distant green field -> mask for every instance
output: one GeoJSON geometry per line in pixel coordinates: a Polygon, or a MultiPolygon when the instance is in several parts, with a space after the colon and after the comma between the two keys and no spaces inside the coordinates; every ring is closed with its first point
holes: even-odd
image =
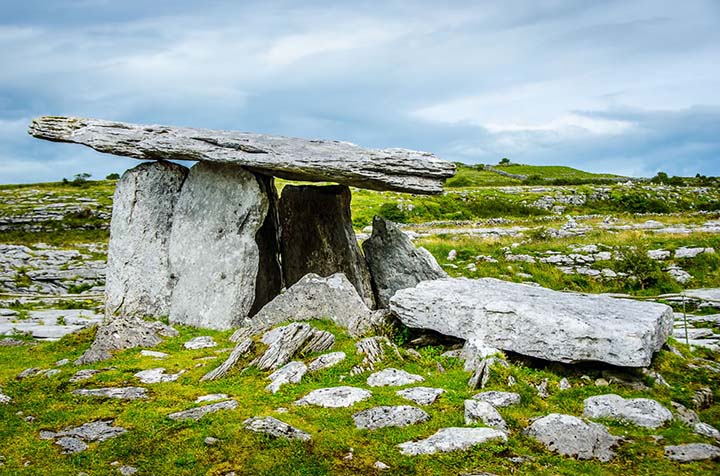
{"type": "Polygon", "coordinates": [[[493,186],[518,185],[522,184],[521,180],[503,176],[494,172],[482,169],[478,167],[456,163],[457,167],[456,175],[446,181],[445,186],[451,188],[493,186]]]}
{"type": "Polygon", "coordinates": [[[564,166],[542,166],[518,164],[512,164],[510,165],[495,165],[493,167],[499,170],[513,174],[520,175],[524,175],[528,177],[534,176],[538,176],[544,179],[613,179],[622,178],[622,176],[611,174],[599,174],[587,172],[570,167],[564,166]]]}

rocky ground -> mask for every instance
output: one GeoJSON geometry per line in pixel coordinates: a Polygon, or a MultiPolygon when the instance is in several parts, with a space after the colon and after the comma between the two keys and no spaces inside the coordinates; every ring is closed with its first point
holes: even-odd
{"type": "Polygon", "coordinates": [[[453,191],[447,199],[468,204],[476,195],[539,210],[537,215],[500,214],[459,220],[430,218],[426,199],[390,193],[356,192],[353,207],[360,240],[370,235],[366,215],[397,208],[408,219],[403,231],[431,252],[450,276],[494,277],[556,289],[619,294],[671,304],[675,311],[674,336],[644,371],[607,366],[558,364],[506,353],[488,364],[488,371],[473,382],[460,353],[462,342],[404,328],[383,328],[388,340],[360,340],[328,322],[312,321],[305,332],[323,344],[282,358],[268,352],[286,323],[271,323],[278,329],[252,338],[240,352],[232,332],[202,331],[180,325],[156,347],[123,351],[104,363],[72,365],[93,341],[93,324],[100,319],[112,182],[91,182],[82,186],[51,184],[0,188],[0,378],[0,474],[625,474],[712,474],[718,470],[720,413],[720,317],[720,258],[719,214],[698,208],[717,199],[717,189],[657,186],[508,187],[453,191]],[[670,208],[648,214],[613,210],[613,197],[621,201],[631,191],[671,204],[670,208]],[[211,374],[230,356],[236,360],[220,379],[211,374]]]}

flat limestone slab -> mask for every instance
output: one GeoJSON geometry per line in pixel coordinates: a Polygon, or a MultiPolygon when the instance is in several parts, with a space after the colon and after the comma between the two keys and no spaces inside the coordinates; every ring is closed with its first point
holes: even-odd
{"type": "Polygon", "coordinates": [[[52,141],[82,144],[102,152],[145,160],[192,160],[230,163],[247,167],[264,174],[292,180],[313,181],[330,181],[363,188],[427,194],[441,193],[443,181],[455,174],[455,165],[439,159],[430,153],[401,149],[366,149],[348,142],[301,139],[232,131],[218,131],[154,125],[141,125],[93,119],[45,116],[33,120],[28,132],[35,137],[52,141]]]}
{"type": "Polygon", "coordinates": [[[645,367],[649,365],[653,355],[665,343],[673,328],[673,313],[671,307],[661,304],[611,298],[606,296],[559,292],[539,287],[508,282],[492,278],[475,279],[448,278],[420,283],[415,287],[398,291],[390,301],[390,308],[406,326],[417,328],[430,329],[474,343],[478,348],[489,347],[556,362],[571,363],[586,361],[599,361],[618,366],[645,367]]]}

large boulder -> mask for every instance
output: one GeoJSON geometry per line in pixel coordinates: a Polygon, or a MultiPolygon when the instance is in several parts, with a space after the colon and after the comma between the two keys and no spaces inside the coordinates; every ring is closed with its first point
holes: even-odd
{"type": "Polygon", "coordinates": [[[583,403],[584,407],[583,416],[590,418],[603,418],[620,420],[632,423],[642,427],[651,428],[657,428],[665,424],[673,419],[673,415],[670,411],[655,400],[643,398],[637,398],[627,399],[615,394],[606,394],[586,398],[583,403]]]}
{"type": "Polygon", "coordinates": [[[580,459],[590,459],[595,458],[601,461],[608,461],[614,457],[613,447],[617,445],[620,439],[610,434],[604,426],[597,423],[583,421],[582,419],[570,415],[558,414],[550,414],[534,421],[526,431],[528,435],[542,443],[550,450],[566,456],[570,456],[580,459]]]}
{"type": "Polygon", "coordinates": [[[645,367],[649,365],[653,355],[665,343],[673,328],[673,313],[670,307],[662,304],[642,302],[605,296],[560,292],[534,286],[507,282],[491,278],[473,280],[461,278],[448,278],[439,280],[422,282],[413,288],[398,291],[390,301],[390,309],[405,325],[415,328],[431,329],[444,334],[468,340],[479,348],[496,348],[546,360],[567,363],[598,361],[618,366],[645,367]]]}
{"type": "Polygon", "coordinates": [[[356,289],[358,293],[369,308],[374,308],[374,298],[369,270],[360,249],[353,229],[350,210],[351,194],[348,186],[293,186],[289,185],[284,187],[280,200],[281,245],[282,265],[286,286],[290,286],[301,280],[307,273],[314,273],[320,276],[329,276],[336,273],[343,273],[356,289]]]}
{"type": "Polygon", "coordinates": [[[106,316],[155,317],[168,315],[174,282],[169,265],[169,244],[175,206],[188,172],[186,167],[171,162],[158,161],[141,164],[125,172],[117,183],[113,200],[113,210],[110,228],[110,241],[108,246],[107,273],[105,290],[106,316]]]}
{"type": "MultiPolygon", "coordinates": [[[[256,240],[265,223],[270,206],[267,181],[235,165],[200,162],[191,169],[177,202],[171,235],[170,250],[171,270],[177,280],[172,296],[169,318],[171,322],[206,328],[225,330],[236,326],[251,313],[255,303],[258,276],[265,275],[265,284],[273,281],[266,276],[280,273],[278,268],[260,271],[260,264],[273,262],[261,257],[261,251],[272,247],[258,245],[256,240]]],[[[265,289],[263,300],[274,294],[265,289]]]]}
{"type": "Polygon", "coordinates": [[[323,277],[310,273],[288,288],[283,294],[279,295],[266,305],[254,316],[246,321],[244,325],[258,329],[268,328],[286,321],[304,321],[316,319],[325,319],[330,320],[338,326],[347,330],[353,336],[360,336],[369,330],[373,322],[374,311],[370,310],[357,292],[355,288],[341,272],[328,277],[323,277]]]}
{"type": "Polygon", "coordinates": [[[386,220],[376,215],[373,221],[373,229],[371,237],[363,242],[362,246],[370,271],[375,289],[378,306],[387,307],[392,296],[399,290],[413,287],[422,281],[438,279],[448,277],[430,253],[422,247],[416,248],[406,234],[394,223],[386,220]]]}

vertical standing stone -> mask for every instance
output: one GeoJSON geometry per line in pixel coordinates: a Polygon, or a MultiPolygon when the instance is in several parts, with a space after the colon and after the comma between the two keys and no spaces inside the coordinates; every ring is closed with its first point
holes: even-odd
{"type": "Polygon", "coordinates": [[[171,235],[170,254],[171,269],[177,280],[173,293],[169,316],[171,322],[215,329],[227,329],[236,325],[250,314],[255,301],[257,280],[261,263],[260,250],[267,248],[258,246],[256,238],[266,222],[269,205],[267,186],[269,182],[236,165],[201,162],[193,166],[182,189],[176,208],[171,235]]]}
{"type": "Polygon", "coordinates": [[[290,286],[309,273],[314,273],[324,277],[338,272],[343,273],[354,286],[369,308],[374,308],[375,304],[370,275],[367,265],[358,245],[352,225],[350,209],[351,194],[349,188],[341,185],[325,186],[288,186],[283,189],[280,201],[281,243],[282,266],[286,286],[290,286]]]}
{"type": "Polygon", "coordinates": [[[106,285],[106,316],[140,317],[168,315],[173,284],[169,266],[169,243],[174,211],[179,194],[188,172],[187,168],[171,162],[158,161],[143,163],[125,172],[116,185],[110,231],[106,285]]]}

